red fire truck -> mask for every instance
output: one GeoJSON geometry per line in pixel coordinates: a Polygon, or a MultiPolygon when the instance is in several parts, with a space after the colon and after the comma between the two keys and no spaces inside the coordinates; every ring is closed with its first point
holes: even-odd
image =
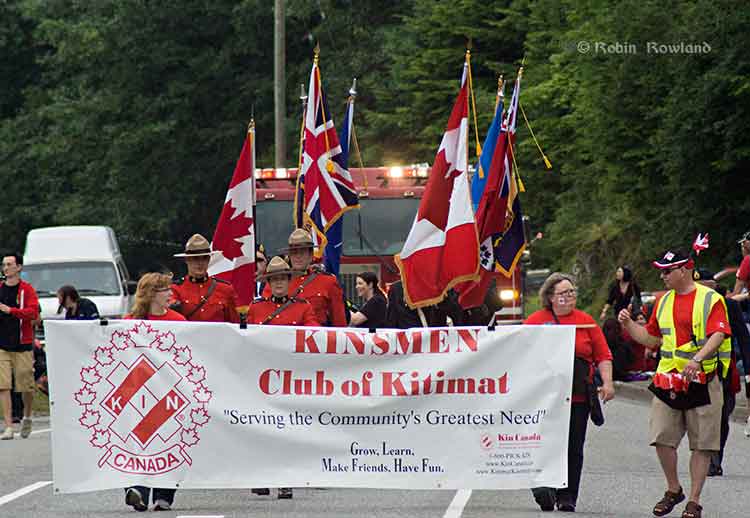
{"type": "MultiPolygon", "coordinates": [[[[340,272],[340,280],[348,298],[356,303],[360,302],[354,288],[356,275],[364,270],[376,271],[385,289],[400,277],[394,258],[401,250],[415,218],[430,170],[426,163],[406,166],[355,168],[350,170],[359,195],[361,209],[350,211],[344,216],[343,237],[343,249],[340,272]]],[[[270,257],[283,248],[292,229],[297,169],[271,169],[256,169],[257,206],[256,219],[257,241],[263,244],[270,257]]],[[[494,292],[489,295],[496,298],[496,307],[502,306],[496,318],[507,323],[523,319],[523,293],[524,277],[520,264],[509,278],[497,273],[494,292]]]]}

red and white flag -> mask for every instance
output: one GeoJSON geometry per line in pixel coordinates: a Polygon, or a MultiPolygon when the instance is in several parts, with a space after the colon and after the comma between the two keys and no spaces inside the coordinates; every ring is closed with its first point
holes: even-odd
{"type": "Polygon", "coordinates": [[[213,256],[209,268],[209,274],[230,282],[237,293],[239,306],[246,306],[253,300],[255,289],[255,233],[253,217],[253,208],[256,202],[254,173],[255,165],[255,125],[251,123],[230,183],[224,205],[215,230],[212,242],[212,250],[218,253],[213,256]]]}
{"type": "Polygon", "coordinates": [[[467,173],[468,151],[468,63],[465,63],[461,82],[461,88],[453,108],[413,225],[402,250],[395,258],[401,274],[406,302],[412,307],[422,307],[437,303],[442,300],[449,289],[459,282],[477,279],[479,267],[479,245],[474,213],[472,209],[467,173]]]}

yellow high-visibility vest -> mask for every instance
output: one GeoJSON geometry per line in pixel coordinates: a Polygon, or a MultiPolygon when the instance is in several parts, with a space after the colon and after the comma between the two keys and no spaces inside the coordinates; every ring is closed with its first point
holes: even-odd
{"type": "MultiPolygon", "coordinates": [[[[723,297],[713,290],[700,284],[696,283],[696,292],[692,310],[692,336],[690,341],[681,345],[676,345],[676,332],[673,313],[675,296],[675,290],[671,290],[661,298],[657,306],[657,319],[662,336],[661,357],[657,371],[663,373],[676,370],[681,373],[693,356],[707,343],[706,328],[711,311],[715,304],[722,304],[726,315],[726,303],[723,297]]],[[[717,362],[721,362],[722,368],[722,376],[727,377],[731,356],[731,338],[727,335],[721,344],[716,354],[702,361],[703,370],[707,373],[715,371],[717,367],[717,362]]]]}

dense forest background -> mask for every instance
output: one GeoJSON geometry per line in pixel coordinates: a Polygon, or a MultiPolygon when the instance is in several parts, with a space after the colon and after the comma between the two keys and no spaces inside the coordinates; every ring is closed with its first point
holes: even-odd
{"type": "MultiPolygon", "coordinates": [[[[481,139],[492,117],[498,73],[513,78],[522,59],[526,59],[521,103],[554,168],[547,172],[525,126],[519,128],[518,166],[527,190],[523,199],[534,229],[546,235],[533,246],[533,265],[576,272],[584,289],[584,305],[600,300],[617,264],[630,263],[648,288],[660,285],[647,264],[657,251],[673,243],[688,246],[696,232],[710,232],[712,245],[702,262],[714,268],[739,260],[736,238],[750,228],[750,133],[747,126],[750,113],[750,10],[731,0],[662,1],[480,0],[289,0],[286,5],[288,166],[296,164],[300,83],[307,82],[314,44],[320,41],[322,75],[334,117],[341,117],[351,77],[358,77],[357,131],[365,165],[432,162],[455,95],[467,37],[473,42],[472,61],[481,139]]],[[[273,166],[273,2],[266,0],[96,0],[6,0],[0,4],[0,177],[2,184],[0,247],[22,248],[26,231],[36,226],[69,224],[106,224],[115,228],[131,266],[136,271],[148,255],[172,255],[194,231],[211,236],[253,107],[257,124],[259,166],[273,166]]]]}

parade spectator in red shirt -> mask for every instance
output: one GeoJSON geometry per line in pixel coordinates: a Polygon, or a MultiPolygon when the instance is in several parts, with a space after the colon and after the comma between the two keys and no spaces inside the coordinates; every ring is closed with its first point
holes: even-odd
{"type": "MultiPolygon", "coordinates": [[[[171,293],[172,274],[146,273],[141,278],[138,283],[132,312],[124,317],[128,319],[155,320],[168,321],[186,321],[185,317],[179,313],[169,308],[171,293]]],[[[169,511],[173,503],[176,489],[168,488],[154,488],[152,493],[151,488],[143,486],[126,487],[126,504],[133,507],[137,511],[142,512],[148,509],[149,496],[153,497],[154,511],[169,511]]]]}
{"type": "Polygon", "coordinates": [[[747,301],[749,296],[748,289],[750,286],[750,231],[748,231],[736,242],[740,245],[743,258],[736,274],[736,280],[734,288],[729,296],[734,300],[740,302],[747,301]]]}
{"type": "MultiPolygon", "coordinates": [[[[594,318],[582,311],[576,309],[577,291],[572,277],[559,273],[554,273],[545,280],[540,289],[540,298],[543,308],[529,316],[524,324],[545,325],[576,325],[575,346],[575,356],[578,362],[585,361],[589,366],[584,382],[591,385],[594,365],[598,366],[604,385],[598,389],[600,397],[606,402],[614,397],[614,386],[612,376],[612,357],[604,336],[594,318]]],[[[555,503],[560,511],[575,512],[583,463],[583,454],[588,418],[591,410],[589,400],[585,395],[573,393],[569,429],[568,458],[568,487],[556,489],[550,488],[536,488],[532,490],[536,501],[544,512],[554,510],[555,503]]]]}

